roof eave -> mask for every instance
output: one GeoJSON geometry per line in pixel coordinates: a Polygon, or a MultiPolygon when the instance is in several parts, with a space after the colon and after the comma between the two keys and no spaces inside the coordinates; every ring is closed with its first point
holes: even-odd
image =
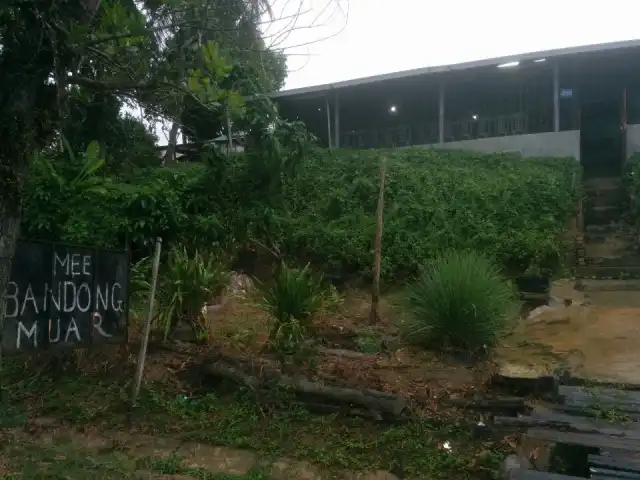
{"type": "Polygon", "coordinates": [[[323,93],[338,89],[381,82],[388,80],[400,79],[409,77],[494,66],[517,61],[524,62],[543,58],[548,59],[587,53],[592,53],[636,47],[640,47],[640,39],[571,47],[492,58],[475,61],[447,65],[427,67],[372,76],[314,86],[292,89],[271,93],[270,98],[282,98],[298,96],[306,96],[323,93]]]}

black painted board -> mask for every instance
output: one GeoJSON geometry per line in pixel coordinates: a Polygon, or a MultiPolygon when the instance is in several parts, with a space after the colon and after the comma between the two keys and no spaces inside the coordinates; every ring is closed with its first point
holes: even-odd
{"type": "Polygon", "coordinates": [[[543,428],[532,428],[527,431],[526,436],[530,438],[563,444],[587,446],[602,449],[613,449],[630,452],[640,452],[640,439],[615,437],[605,435],[586,433],[564,432],[543,428]]]}
{"type": "Polygon", "coordinates": [[[53,244],[30,244],[19,241],[13,258],[11,280],[7,286],[6,299],[6,311],[2,339],[3,351],[31,349],[35,343],[35,348],[45,346],[47,335],[49,296],[51,284],[51,260],[53,256],[53,244]]]}
{"type": "Polygon", "coordinates": [[[98,250],[90,248],[49,243],[19,241],[12,263],[11,279],[7,291],[7,311],[2,338],[3,349],[10,351],[28,351],[46,348],[66,348],[97,343],[122,342],[126,336],[129,268],[129,253],[98,250]]]}
{"type": "Polygon", "coordinates": [[[96,259],[96,292],[102,292],[102,296],[98,295],[96,303],[96,310],[102,317],[102,330],[111,337],[106,337],[94,328],[94,343],[113,341],[121,342],[125,340],[127,323],[128,301],[129,266],[129,257],[127,253],[103,251],[96,259]]]}
{"type": "Polygon", "coordinates": [[[95,294],[91,294],[94,290],[93,281],[95,266],[95,258],[93,250],[85,248],[71,247],[63,245],[53,245],[53,254],[51,268],[50,280],[51,290],[49,308],[51,327],[47,326],[47,337],[48,344],[58,347],[71,347],[77,344],[87,343],[92,331],[91,322],[95,294]]]}

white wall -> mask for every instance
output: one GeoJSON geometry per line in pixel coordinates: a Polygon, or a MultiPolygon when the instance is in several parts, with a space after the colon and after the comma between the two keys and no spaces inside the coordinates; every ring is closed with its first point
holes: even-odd
{"type": "Polygon", "coordinates": [[[635,153],[640,152],[640,124],[628,124],[626,134],[626,154],[627,158],[631,157],[635,153]]]}
{"type": "MultiPolygon", "coordinates": [[[[571,131],[551,132],[536,134],[517,135],[450,142],[446,142],[442,145],[438,144],[429,145],[429,147],[436,148],[469,150],[488,153],[507,152],[519,152],[524,157],[550,156],[555,157],[573,157],[580,161],[580,130],[572,130],[571,131]]],[[[638,143],[638,151],[640,151],[640,127],[637,135],[638,143]]]]}

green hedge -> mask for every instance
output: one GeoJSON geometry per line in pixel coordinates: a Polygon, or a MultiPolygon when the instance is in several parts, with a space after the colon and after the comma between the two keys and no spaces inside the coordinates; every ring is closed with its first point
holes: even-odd
{"type": "Polygon", "coordinates": [[[640,227],[640,154],[636,153],[629,158],[625,165],[625,185],[627,193],[627,212],[631,223],[637,227],[640,227]]]}
{"type": "Polygon", "coordinates": [[[275,197],[272,183],[261,198],[266,179],[256,178],[255,157],[239,157],[200,164],[142,171],[127,180],[102,179],[88,188],[68,187],[53,179],[46,168],[37,168],[27,187],[23,232],[25,236],[110,247],[120,247],[127,237],[139,248],[151,244],[155,236],[162,235],[166,242],[208,246],[233,239],[247,247],[252,239],[278,249],[288,257],[302,262],[311,261],[333,276],[368,275],[372,266],[379,178],[379,159],[383,154],[387,159],[382,269],[385,280],[400,279],[415,273],[424,261],[444,249],[471,249],[484,252],[513,273],[534,269],[552,270],[558,267],[565,253],[564,229],[574,210],[580,166],[574,159],[523,159],[515,155],[417,149],[358,151],[354,150],[318,151],[281,176],[275,197]]]}
{"type": "Polygon", "coordinates": [[[625,165],[625,173],[624,177],[626,193],[625,198],[625,208],[626,220],[631,227],[635,237],[636,246],[640,248],[640,153],[636,153],[629,158],[625,165]]]}

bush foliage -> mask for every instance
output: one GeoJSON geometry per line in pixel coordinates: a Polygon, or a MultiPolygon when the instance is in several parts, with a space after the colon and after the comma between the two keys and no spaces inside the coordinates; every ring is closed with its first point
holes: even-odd
{"type": "Polygon", "coordinates": [[[408,288],[407,305],[410,319],[402,325],[408,342],[425,347],[447,347],[475,352],[493,347],[507,327],[510,320],[517,311],[516,291],[514,285],[504,277],[490,259],[471,251],[465,252],[450,252],[437,257],[428,263],[418,280],[408,288]]]}
{"type": "Polygon", "coordinates": [[[627,211],[631,222],[636,228],[640,228],[640,154],[633,154],[625,166],[625,184],[627,191],[627,202],[628,200],[627,211]]]}
{"type": "Polygon", "coordinates": [[[162,236],[166,245],[181,245],[209,250],[235,245],[241,254],[260,243],[292,263],[311,264],[330,276],[369,275],[372,267],[380,155],[388,158],[385,200],[382,275],[387,282],[417,273],[420,265],[443,249],[478,250],[510,272],[556,268],[563,258],[565,225],[574,212],[579,164],[573,159],[522,159],[515,155],[417,149],[398,149],[389,151],[317,150],[288,157],[283,161],[268,153],[227,157],[206,150],[200,163],[140,170],[124,178],[93,177],[90,188],[73,187],[55,177],[43,161],[34,165],[34,173],[26,188],[23,236],[121,249],[128,240],[140,255],[147,255],[155,237],[162,236]]]}
{"type": "Polygon", "coordinates": [[[328,292],[322,286],[320,278],[315,278],[308,265],[301,269],[288,267],[285,263],[281,263],[273,280],[261,287],[262,300],[258,306],[268,313],[272,322],[269,338],[269,345],[277,352],[289,355],[295,355],[309,335],[313,315],[320,311],[324,304],[328,292]]]}
{"type": "Polygon", "coordinates": [[[334,154],[319,155],[301,168],[297,180],[292,182],[290,198],[292,203],[284,243],[289,251],[301,252],[321,263],[325,258],[336,271],[368,271],[371,265],[379,171],[378,157],[382,154],[388,158],[385,198],[382,274],[388,278],[416,271],[423,262],[443,249],[471,249],[481,251],[511,271],[524,271],[530,268],[553,269],[561,261],[566,223],[574,212],[577,194],[571,185],[580,168],[574,159],[525,159],[511,155],[417,149],[380,151],[344,151],[334,154]]]}

